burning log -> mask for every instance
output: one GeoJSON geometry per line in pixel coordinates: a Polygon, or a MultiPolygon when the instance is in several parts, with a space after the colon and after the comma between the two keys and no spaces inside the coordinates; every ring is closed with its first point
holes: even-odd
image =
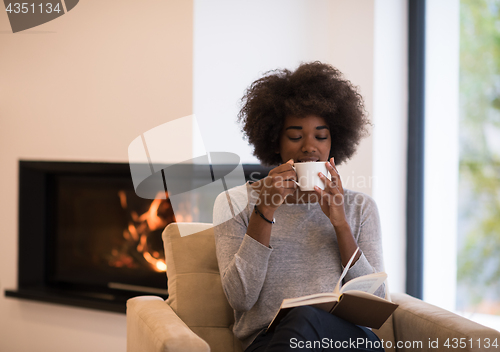
{"type": "Polygon", "coordinates": [[[153,200],[148,209],[145,213],[139,215],[134,211],[129,210],[126,193],[123,191],[119,191],[120,204],[127,214],[128,226],[123,232],[124,242],[120,249],[113,250],[111,256],[110,265],[117,267],[130,267],[143,266],[148,267],[157,272],[166,272],[166,267],[161,238],[161,234],[164,228],[170,223],[176,221],[171,205],[168,198],[168,192],[166,199],[160,199],[160,196],[153,200]]]}

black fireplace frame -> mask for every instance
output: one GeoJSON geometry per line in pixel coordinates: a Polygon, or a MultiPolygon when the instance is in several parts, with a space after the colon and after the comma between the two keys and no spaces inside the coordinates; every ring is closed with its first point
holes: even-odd
{"type": "MultiPolygon", "coordinates": [[[[47,219],[54,215],[52,209],[46,205],[52,193],[46,191],[50,182],[52,175],[61,173],[76,174],[86,174],[110,176],[130,176],[130,167],[128,163],[65,162],[57,161],[39,161],[19,160],[19,167],[18,242],[18,289],[5,290],[5,296],[10,297],[114,312],[125,313],[127,300],[132,297],[148,294],[154,294],[166,299],[167,295],[160,292],[147,292],[130,289],[120,289],[85,286],[64,283],[55,285],[50,281],[47,257],[53,254],[49,245],[50,235],[55,230],[51,228],[47,219]]],[[[256,164],[245,164],[243,167],[246,180],[264,178],[270,169],[256,164]]]]}

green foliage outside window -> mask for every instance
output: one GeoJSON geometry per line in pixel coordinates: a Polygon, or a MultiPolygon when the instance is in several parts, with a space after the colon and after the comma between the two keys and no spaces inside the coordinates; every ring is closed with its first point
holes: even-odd
{"type": "Polygon", "coordinates": [[[461,0],[460,5],[460,141],[458,249],[458,274],[457,309],[500,315],[500,0],[461,0]]]}

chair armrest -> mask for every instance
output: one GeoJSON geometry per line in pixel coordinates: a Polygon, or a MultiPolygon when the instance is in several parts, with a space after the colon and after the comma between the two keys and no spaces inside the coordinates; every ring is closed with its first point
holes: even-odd
{"type": "Polygon", "coordinates": [[[187,326],[175,313],[172,309],[162,298],[154,296],[141,296],[132,298],[127,301],[127,352],[209,352],[210,348],[208,344],[191,330],[187,326]]]}
{"type": "Polygon", "coordinates": [[[412,350],[427,351],[452,350],[454,349],[443,346],[448,338],[451,347],[455,342],[451,339],[456,339],[458,346],[457,350],[464,351],[479,351],[484,350],[484,343],[487,338],[492,344],[495,338],[500,345],[500,332],[477,323],[453,313],[425,302],[403,293],[391,293],[392,302],[394,302],[400,305],[393,314],[393,318],[395,338],[396,342],[400,341],[404,343],[408,341],[412,343],[422,341],[422,345],[419,349],[412,345],[412,348],[398,348],[397,351],[408,351],[412,350]],[[438,347],[429,346],[430,342],[437,341],[438,347]],[[461,341],[465,342],[466,346],[460,346],[461,341]],[[480,338],[481,346],[477,345],[480,338]]]}

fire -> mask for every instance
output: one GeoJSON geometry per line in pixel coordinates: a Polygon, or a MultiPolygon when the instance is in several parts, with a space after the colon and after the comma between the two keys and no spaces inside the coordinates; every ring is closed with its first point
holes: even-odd
{"type": "Polygon", "coordinates": [[[147,262],[151,264],[151,266],[155,271],[162,272],[166,271],[166,266],[165,262],[161,259],[157,259],[152,256],[149,252],[143,252],[144,260],[145,258],[147,262]]]}
{"type": "Polygon", "coordinates": [[[161,260],[156,262],[156,266],[158,270],[158,271],[163,272],[165,272],[167,267],[165,263],[161,260]]]}
{"type": "Polygon", "coordinates": [[[165,199],[161,199],[161,193],[153,200],[145,213],[139,215],[134,211],[129,211],[126,193],[119,190],[118,194],[122,208],[127,211],[129,217],[127,229],[123,230],[123,236],[125,243],[121,251],[114,249],[111,254],[110,265],[117,267],[138,267],[137,262],[141,263],[158,272],[165,272],[167,267],[165,261],[159,251],[152,247],[153,237],[158,236],[158,232],[175,220],[171,206],[168,200],[168,192],[165,199]]]}

